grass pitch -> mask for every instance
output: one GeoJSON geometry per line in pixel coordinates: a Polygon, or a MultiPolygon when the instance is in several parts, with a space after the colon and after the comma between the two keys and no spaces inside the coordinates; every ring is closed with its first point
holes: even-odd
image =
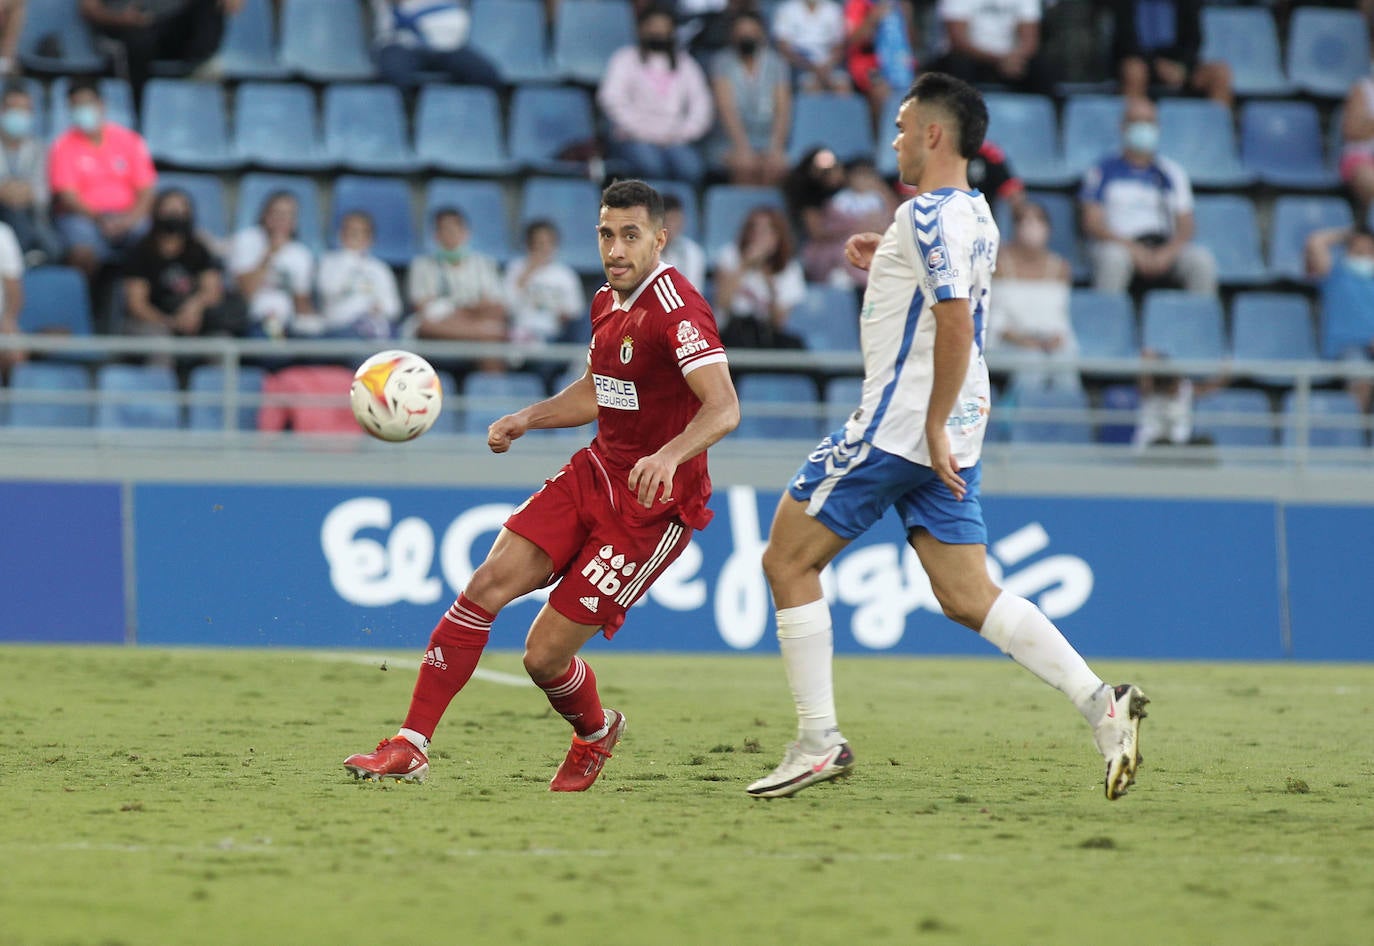
{"type": "MultiPolygon", "coordinates": [[[[567,746],[568,729],[536,690],[476,679],[454,704],[437,735],[429,783],[386,787],[350,781],[340,761],[394,731],[413,684],[413,663],[391,668],[297,652],[0,647],[0,777],[5,807],[0,830],[0,945],[470,943],[729,944],[821,943],[1058,944],[1107,939],[1135,944],[1325,944],[1369,942],[1374,924],[1374,666],[1137,664],[1097,668],[1140,684],[1153,699],[1141,740],[1146,762],[1131,795],[1113,804],[1102,798],[1101,767],[1086,727],[1060,696],[1005,660],[841,659],[836,669],[842,722],[860,760],[854,777],[771,802],[748,799],[742,786],[774,765],[792,732],[790,703],[776,658],[593,655],[605,701],[628,714],[629,730],[600,782],[586,795],[551,795],[546,784],[567,746]]],[[[482,667],[518,675],[518,654],[490,653],[482,667]]]]}

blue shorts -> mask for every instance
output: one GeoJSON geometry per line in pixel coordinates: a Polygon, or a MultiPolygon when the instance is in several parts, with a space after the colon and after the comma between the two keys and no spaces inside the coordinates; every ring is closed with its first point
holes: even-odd
{"type": "Polygon", "coordinates": [[[788,494],[807,505],[807,513],[842,538],[854,539],[872,527],[894,505],[905,529],[924,528],[940,541],[949,544],[987,544],[987,533],[979,498],[981,462],[959,472],[968,486],[963,501],[957,500],[933,469],[887,453],[866,442],[846,443],[843,428],[825,437],[810,454],[789,485],[788,494]]]}
{"type": "Polygon", "coordinates": [[[120,259],[123,251],[129,248],[148,232],[149,224],[145,221],[124,235],[118,243],[112,244],[105,236],[95,221],[89,217],[79,214],[70,213],[58,215],[55,219],[55,225],[66,246],[73,248],[80,246],[90,247],[100,262],[111,262],[120,259]]]}

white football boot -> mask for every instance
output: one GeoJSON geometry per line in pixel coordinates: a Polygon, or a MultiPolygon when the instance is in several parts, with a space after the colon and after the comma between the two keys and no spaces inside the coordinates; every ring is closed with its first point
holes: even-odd
{"type": "Polygon", "coordinates": [[[1122,684],[1108,689],[1106,711],[1094,728],[1095,741],[1106,762],[1105,791],[1107,799],[1114,800],[1123,796],[1134,782],[1136,773],[1142,759],[1139,749],[1139,735],[1140,723],[1147,715],[1144,708],[1150,701],[1139,688],[1131,684],[1122,684]]]}
{"type": "Polygon", "coordinates": [[[778,797],[791,795],[812,784],[848,775],[854,766],[855,760],[847,742],[843,742],[818,754],[806,753],[797,742],[789,746],[781,763],[768,775],[750,784],[745,791],[753,797],[778,797]]]}

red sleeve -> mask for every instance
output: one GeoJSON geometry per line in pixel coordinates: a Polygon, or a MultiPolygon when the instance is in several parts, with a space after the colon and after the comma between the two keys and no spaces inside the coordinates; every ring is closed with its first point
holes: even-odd
{"type": "Polygon", "coordinates": [[[685,305],[665,321],[667,341],[684,376],[697,368],[710,364],[726,363],[727,357],[719,336],[714,315],[709,307],[699,294],[694,293],[685,305]]]}

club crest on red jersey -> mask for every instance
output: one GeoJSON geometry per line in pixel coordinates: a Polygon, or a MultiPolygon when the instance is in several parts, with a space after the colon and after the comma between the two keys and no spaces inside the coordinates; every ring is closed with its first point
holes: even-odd
{"type": "Polygon", "coordinates": [[[634,342],[631,336],[627,335],[623,337],[620,348],[619,356],[622,364],[628,364],[631,360],[633,356],[633,348],[634,342]]]}

